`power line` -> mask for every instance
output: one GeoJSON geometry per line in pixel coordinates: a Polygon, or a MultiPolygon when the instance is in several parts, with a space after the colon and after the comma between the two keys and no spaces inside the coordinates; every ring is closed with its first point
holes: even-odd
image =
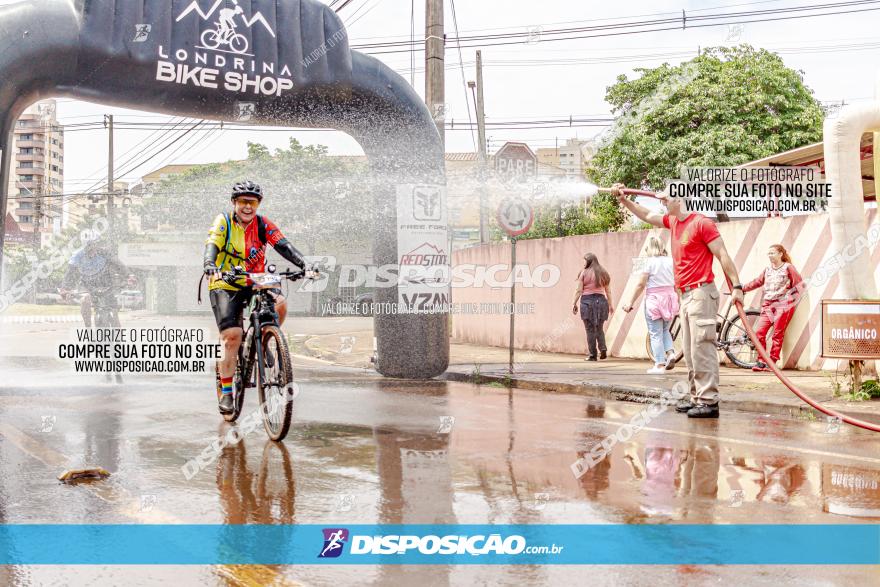
{"type": "MultiPolygon", "coordinates": [[[[148,141],[155,135],[172,123],[176,117],[172,117],[167,123],[137,143],[118,157],[120,159],[137,149],[148,141]]],[[[89,178],[95,175],[106,173],[107,165],[104,165],[103,167],[89,174],[86,178],[89,178]]],[[[120,163],[120,167],[130,162],[134,157],[120,163]]],[[[168,130],[172,130],[176,127],[182,122],[177,122],[168,130]]]]}
{"type": "MultiPolygon", "coordinates": [[[[568,126],[574,126],[580,124],[606,125],[613,123],[614,117],[609,115],[574,117],[573,115],[565,118],[542,118],[531,120],[512,119],[508,120],[501,119],[493,120],[487,120],[487,127],[498,128],[510,126],[539,126],[549,124],[568,126]]],[[[228,131],[260,131],[267,132],[271,131],[282,132],[337,132],[336,129],[326,128],[286,128],[266,127],[259,125],[236,125],[204,120],[198,122],[185,132],[207,132],[220,127],[228,131]]],[[[156,126],[152,123],[122,122],[117,122],[114,127],[130,130],[155,130],[156,126]]],[[[453,122],[446,123],[446,128],[453,130],[476,128],[476,122],[453,122]]]]}
{"type": "Polygon", "coordinates": [[[358,14],[362,8],[366,7],[369,0],[364,4],[351,16],[349,21],[345,23],[346,27],[350,28],[375,8],[382,0],[374,0],[374,3],[368,9],[358,16],[358,14]]]}
{"type": "MultiPolygon", "coordinates": [[[[183,123],[182,119],[169,128],[167,124],[160,127],[153,133],[149,136],[155,135],[158,131],[165,131],[144,150],[137,153],[123,162],[119,163],[118,168],[120,170],[124,167],[128,166],[137,159],[148,155],[152,149],[157,148],[171,133],[178,132],[174,130],[183,123]]],[[[100,180],[85,190],[87,192],[92,192],[103,184],[103,180],[100,180]]],[[[128,172],[117,171],[116,175],[123,178],[128,172]]],[[[117,130],[120,128],[114,125],[117,130]]],[[[145,124],[153,124],[151,123],[142,123],[145,124]]],[[[126,169],[130,170],[131,166],[126,169]]]]}
{"type": "MultiPolygon", "coordinates": [[[[476,140],[474,136],[474,132],[473,121],[471,116],[470,101],[468,95],[468,90],[462,53],[460,43],[458,43],[458,51],[460,67],[466,107],[468,116],[468,120],[471,126],[471,134],[472,142],[475,152],[477,149],[476,140]]],[[[455,7],[455,0],[451,0],[451,6],[454,25],[456,32],[456,37],[459,37],[459,30],[455,7]]]]}
{"type": "Polygon", "coordinates": [[[337,8],[335,10],[336,13],[338,13],[344,8],[352,2],[354,0],[344,0],[341,5],[337,8]]]}
{"type": "MultiPolygon", "coordinates": [[[[739,6],[745,6],[783,2],[789,0],[759,0],[761,1],[732,4],[726,4],[716,5],[699,8],[690,9],[689,12],[700,12],[708,10],[713,10],[717,8],[727,9],[739,6]]],[[[601,22],[618,20],[625,17],[608,17],[584,20],[557,21],[546,23],[539,23],[542,25],[553,25],[576,24],[588,22],[601,22]]],[[[680,12],[654,12],[656,13],[637,14],[626,15],[626,18],[639,18],[651,16],[665,16],[674,15],[680,19],[680,12]]],[[[369,37],[360,37],[351,40],[354,42],[378,39],[406,39],[407,35],[398,35],[396,36],[384,35],[369,37]]],[[[502,31],[509,30],[505,27],[491,27],[487,28],[463,29],[463,33],[470,33],[490,31],[502,31]]]]}
{"type": "MultiPolygon", "coordinates": [[[[601,57],[585,57],[530,59],[494,60],[484,61],[484,67],[538,67],[561,66],[596,65],[617,63],[636,62],[640,63],[652,60],[663,60],[679,58],[690,58],[694,56],[694,49],[687,50],[651,53],[609,55],[601,57]]],[[[770,46],[761,47],[781,55],[809,54],[860,51],[880,49],[880,42],[832,45],[809,45],[774,48],[770,46]]],[[[460,66],[453,64],[446,67],[451,70],[460,66]]],[[[467,61],[465,65],[474,65],[474,61],[467,61]]],[[[410,73],[405,70],[398,70],[398,73],[410,73]]],[[[417,68],[415,72],[422,72],[423,68],[417,68]]]]}
{"type": "MultiPolygon", "coordinates": [[[[857,13],[880,10],[877,0],[854,0],[842,2],[748,11],[686,16],[686,12],[673,17],[576,27],[559,28],[540,31],[540,43],[546,42],[626,35],[737,24],[744,24],[857,13]],[[867,8],[856,8],[849,10],[834,10],[860,6],[871,6],[867,8]],[[817,12],[814,14],[798,14],[807,11],[817,12]]],[[[451,42],[463,43],[462,48],[495,46],[528,43],[535,32],[508,31],[503,33],[487,35],[473,35],[447,40],[451,42]]],[[[408,40],[351,45],[353,49],[380,49],[398,47],[406,48],[371,52],[371,54],[381,54],[409,52],[411,47],[419,48],[408,40]]]]}

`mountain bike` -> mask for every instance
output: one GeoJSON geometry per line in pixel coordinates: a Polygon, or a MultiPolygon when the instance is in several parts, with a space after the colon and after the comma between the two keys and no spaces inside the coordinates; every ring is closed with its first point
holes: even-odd
{"type": "Polygon", "coordinates": [[[202,45],[207,48],[216,50],[223,45],[228,45],[232,52],[242,54],[248,50],[248,42],[246,37],[232,29],[226,28],[218,24],[217,29],[208,29],[203,32],[200,38],[202,45]]]}
{"type": "MultiPolygon", "coordinates": [[[[241,277],[246,277],[246,286],[254,292],[243,313],[247,318],[246,332],[238,353],[238,358],[233,380],[233,412],[222,415],[227,422],[235,422],[241,414],[247,388],[256,387],[258,391],[264,428],[272,441],[281,441],[287,434],[291,423],[295,387],[291,360],[286,339],[280,329],[273,294],[280,293],[282,280],[296,281],[303,278],[314,279],[310,271],[290,271],[275,273],[275,265],[269,265],[266,273],[249,273],[239,268],[223,273],[222,278],[232,282],[241,277]]],[[[215,366],[217,393],[221,393],[219,367],[215,366]]]]}
{"type": "MultiPolygon", "coordinates": [[[[749,338],[741,322],[739,314],[734,311],[734,316],[729,317],[734,306],[728,302],[724,315],[719,313],[716,317],[716,347],[719,351],[723,351],[730,361],[737,366],[746,369],[750,369],[757,364],[758,358],[757,350],[749,338]]],[[[681,332],[681,325],[677,314],[671,322],[670,328],[675,354],[673,361],[677,364],[683,357],[683,350],[681,332]]],[[[744,310],[753,327],[761,310],[752,308],[744,310]]],[[[650,335],[646,335],[646,348],[649,357],[653,357],[650,339],[650,335]]]]}

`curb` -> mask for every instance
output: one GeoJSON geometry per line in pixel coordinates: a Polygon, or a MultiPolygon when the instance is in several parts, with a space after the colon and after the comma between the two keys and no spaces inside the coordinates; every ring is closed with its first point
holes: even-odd
{"type": "MultiPolygon", "coordinates": [[[[650,388],[622,385],[592,384],[585,382],[580,384],[539,381],[491,374],[480,374],[481,384],[496,382],[522,389],[555,393],[565,393],[635,403],[657,403],[662,390],[658,388],[650,388]]],[[[730,400],[726,401],[722,400],[722,405],[736,411],[784,416],[800,420],[824,420],[825,415],[805,404],[799,405],[790,405],[758,400],[730,400]]],[[[473,375],[449,370],[437,379],[459,382],[473,383],[473,375]]],[[[846,415],[872,422],[877,421],[878,417],[876,413],[845,410],[846,415]]]]}

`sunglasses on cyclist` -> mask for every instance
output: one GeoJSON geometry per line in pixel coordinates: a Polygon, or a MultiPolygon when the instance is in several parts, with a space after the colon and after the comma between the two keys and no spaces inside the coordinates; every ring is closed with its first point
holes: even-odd
{"type": "Polygon", "coordinates": [[[236,202],[241,204],[245,206],[250,206],[251,208],[255,208],[259,207],[260,203],[259,199],[252,198],[240,197],[233,200],[236,202]]]}

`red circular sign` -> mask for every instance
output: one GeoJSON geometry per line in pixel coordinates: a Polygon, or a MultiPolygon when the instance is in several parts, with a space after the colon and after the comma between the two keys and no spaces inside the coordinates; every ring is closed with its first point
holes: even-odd
{"type": "Polygon", "coordinates": [[[499,205],[496,215],[497,220],[502,229],[511,237],[518,236],[528,232],[534,220],[534,213],[532,207],[526,202],[517,198],[505,198],[499,205]]]}

